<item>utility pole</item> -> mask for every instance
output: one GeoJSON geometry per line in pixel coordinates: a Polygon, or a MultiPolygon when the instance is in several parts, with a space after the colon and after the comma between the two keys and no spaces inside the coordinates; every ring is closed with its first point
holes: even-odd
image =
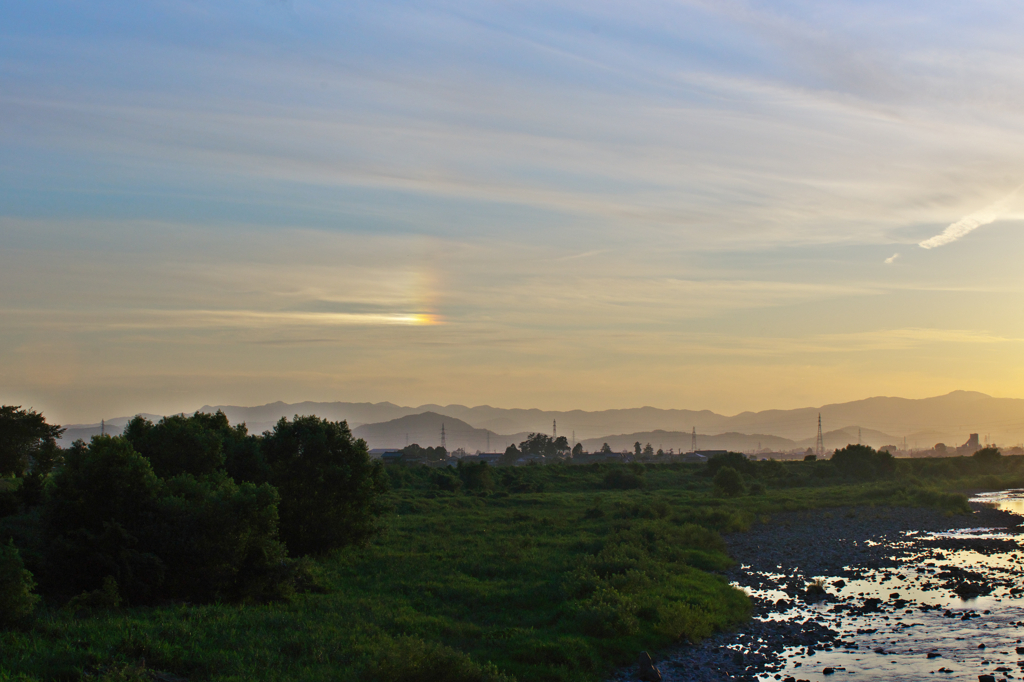
{"type": "Polygon", "coordinates": [[[105,420],[101,419],[101,436],[104,435],[105,435],[105,420]]]}
{"type": "Polygon", "coordinates": [[[822,458],[824,454],[823,438],[822,431],[821,420],[821,416],[819,412],[818,419],[817,435],[816,444],[816,453],[815,453],[818,458],[822,458]]]}

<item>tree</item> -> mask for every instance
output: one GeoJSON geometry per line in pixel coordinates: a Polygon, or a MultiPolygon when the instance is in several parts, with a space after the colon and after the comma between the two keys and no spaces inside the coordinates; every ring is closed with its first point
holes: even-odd
{"type": "Polygon", "coordinates": [[[45,579],[54,592],[70,596],[79,592],[99,589],[109,577],[115,581],[122,596],[135,605],[165,598],[207,601],[255,596],[261,598],[288,577],[280,572],[285,553],[277,538],[277,493],[271,485],[237,484],[222,472],[199,479],[186,473],[165,481],[155,475],[150,461],[135,451],[125,437],[95,436],[89,446],[69,449],[64,467],[54,475],[43,510],[48,571],[45,579]]]}
{"type": "Polygon", "coordinates": [[[753,474],[755,471],[755,464],[748,459],[743,453],[728,452],[721,454],[715,455],[711,457],[707,464],[707,470],[710,474],[714,474],[720,469],[726,466],[730,467],[743,474],[753,474]]]}
{"type": "Polygon", "coordinates": [[[665,455],[665,452],[663,451],[660,447],[656,453],[656,456],[661,457],[665,455]]]}
{"type": "Polygon", "coordinates": [[[232,432],[224,412],[218,411],[214,416],[197,412],[191,416],[174,415],[163,418],[156,424],[141,416],[136,416],[126,425],[123,434],[134,449],[150,461],[156,474],[163,479],[186,473],[198,476],[211,474],[224,466],[226,460],[223,444],[224,437],[232,432]]]}
{"type": "Polygon", "coordinates": [[[448,459],[448,454],[445,448],[440,446],[424,448],[414,443],[400,450],[403,454],[403,458],[418,459],[429,462],[436,462],[448,459]]]}
{"type": "Polygon", "coordinates": [[[312,416],[296,416],[293,421],[282,418],[263,438],[263,452],[270,469],[270,481],[282,495],[279,507],[281,536],[291,553],[299,555],[324,552],[351,544],[364,544],[381,530],[380,517],[385,509],[383,494],[387,490],[382,463],[371,461],[365,441],[354,439],[346,422],[332,422],[312,416]]]}
{"type": "Polygon", "coordinates": [[[613,454],[611,448],[607,442],[604,442],[600,450],[601,453],[604,454],[608,455],[609,454],[613,454]]]}
{"type": "Polygon", "coordinates": [[[24,410],[19,406],[1,406],[0,411],[0,476],[22,476],[40,455],[56,448],[56,441],[66,431],[59,426],[47,424],[43,415],[31,410],[24,410]]]}
{"type": "Polygon", "coordinates": [[[641,445],[639,441],[638,441],[634,443],[634,449],[635,455],[636,457],[640,457],[642,453],[642,449],[641,445]]]}
{"type": "Polygon", "coordinates": [[[35,586],[32,573],[25,569],[19,553],[11,539],[6,545],[0,544],[0,628],[22,624],[31,617],[40,598],[31,592],[35,586]]]}
{"type": "Polygon", "coordinates": [[[876,451],[869,446],[860,444],[849,444],[844,448],[835,451],[830,461],[842,474],[855,478],[868,479],[887,474],[893,471],[895,465],[894,456],[886,449],[876,451]]]}
{"type": "Polygon", "coordinates": [[[652,457],[654,454],[654,450],[651,444],[647,443],[643,450],[643,457],[652,457]]]}
{"type": "Polygon", "coordinates": [[[944,457],[948,454],[947,450],[947,445],[944,443],[938,443],[934,445],[934,450],[937,456],[944,457]]]}
{"type": "Polygon", "coordinates": [[[577,457],[582,455],[584,451],[581,443],[576,443],[571,452],[573,457],[577,457]]]}
{"type": "Polygon", "coordinates": [[[567,457],[571,452],[571,448],[568,443],[568,439],[564,436],[560,436],[552,442],[552,454],[559,457],[567,457]]]}
{"type": "Polygon", "coordinates": [[[718,494],[730,497],[738,496],[745,492],[745,488],[742,474],[731,467],[727,466],[723,466],[718,470],[713,479],[713,483],[715,490],[718,494]]]}
{"type": "Polygon", "coordinates": [[[541,433],[530,433],[526,440],[519,444],[519,448],[523,455],[535,455],[547,457],[553,456],[557,454],[557,447],[554,440],[551,436],[541,433]]]}
{"type": "Polygon", "coordinates": [[[504,465],[514,465],[517,460],[521,457],[521,453],[517,448],[515,444],[509,444],[498,462],[504,465]]]}

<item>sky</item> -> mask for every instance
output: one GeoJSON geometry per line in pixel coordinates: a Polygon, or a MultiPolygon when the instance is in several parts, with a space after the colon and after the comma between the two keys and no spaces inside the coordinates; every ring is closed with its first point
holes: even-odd
{"type": "Polygon", "coordinates": [[[1024,40],[1024,14],[1014,2],[791,2],[695,1],[313,2],[297,0],[103,2],[0,3],[0,403],[34,407],[58,423],[80,423],[140,412],[164,414],[220,404],[342,400],[593,409],[648,405],[722,412],[819,405],[880,395],[924,397],[961,389],[1024,398],[1024,40]]]}

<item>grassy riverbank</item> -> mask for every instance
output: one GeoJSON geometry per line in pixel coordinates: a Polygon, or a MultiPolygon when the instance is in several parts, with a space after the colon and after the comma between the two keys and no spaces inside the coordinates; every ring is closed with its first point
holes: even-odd
{"type": "Polygon", "coordinates": [[[146,679],[139,665],[194,680],[598,680],[614,666],[634,661],[638,651],[658,649],[681,639],[697,640],[748,617],[748,600],[718,574],[731,563],[719,534],[740,531],[759,518],[780,511],[851,505],[929,505],[954,513],[965,510],[965,498],[942,490],[1020,483],[1015,464],[993,473],[963,472],[933,461],[897,463],[903,471],[878,481],[857,483],[834,473],[824,463],[759,463],[744,476],[749,494],[718,496],[705,467],[679,464],[560,466],[448,471],[393,468],[387,531],[368,548],[342,550],[315,561],[320,588],[297,596],[291,602],[256,605],[177,605],[70,612],[59,604],[46,604],[31,627],[0,632],[0,680],[146,679]],[[978,475],[992,477],[979,486],[978,475]]]}

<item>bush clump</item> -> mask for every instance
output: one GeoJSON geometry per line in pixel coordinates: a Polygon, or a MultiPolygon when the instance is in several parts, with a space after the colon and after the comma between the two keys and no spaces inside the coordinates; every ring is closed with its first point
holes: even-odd
{"type": "Polygon", "coordinates": [[[718,470],[713,479],[713,485],[716,493],[723,496],[732,497],[742,495],[746,490],[742,474],[734,468],[727,466],[723,466],[718,470]]]}
{"type": "Polygon", "coordinates": [[[360,678],[366,682],[379,682],[385,680],[389,682],[516,682],[513,677],[501,673],[492,665],[478,663],[466,654],[444,645],[409,636],[384,643],[381,654],[364,669],[360,678]]]}
{"type": "Polygon", "coordinates": [[[603,479],[603,484],[606,488],[622,490],[643,488],[646,486],[646,482],[642,476],[633,471],[622,468],[617,468],[608,472],[603,479]]]}

